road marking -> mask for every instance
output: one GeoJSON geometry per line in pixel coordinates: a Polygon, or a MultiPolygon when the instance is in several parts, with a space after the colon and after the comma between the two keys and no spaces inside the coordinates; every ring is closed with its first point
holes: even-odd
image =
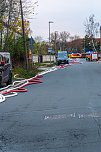
{"type": "Polygon", "coordinates": [[[79,119],[92,118],[100,118],[101,117],[101,113],[93,113],[85,114],[75,113],[71,113],[69,114],[60,114],[52,115],[48,115],[44,116],[44,120],[56,120],[61,119],[74,118],[79,119]]]}
{"type": "Polygon", "coordinates": [[[5,100],[5,96],[1,94],[0,95],[0,103],[4,102],[5,100]]]}

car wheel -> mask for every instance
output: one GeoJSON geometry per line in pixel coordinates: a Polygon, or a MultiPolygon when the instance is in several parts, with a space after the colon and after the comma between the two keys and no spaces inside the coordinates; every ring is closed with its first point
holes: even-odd
{"type": "Polygon", "coordinates": [[[69,64],[69,61],[66,61],[66,64],[69,64]]]}
{"type": "Polygon", "coordinates": [[[2,76],[0,76],[0,88],[2,88],[2,76]]]}

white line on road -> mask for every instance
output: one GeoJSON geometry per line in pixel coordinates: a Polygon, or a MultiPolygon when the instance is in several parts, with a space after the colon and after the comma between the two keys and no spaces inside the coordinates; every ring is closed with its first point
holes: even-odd
{"type": "Polygon", "coordinates": [[[52,115],[48,115],[44,116],[44,120],[56,120],[61,119],[74,118],[78,119],[91,118],[100,118],[101,117],[101,113],[94,113],[84,114],[80,113],[82,114],[78,113],[71,113],[69,114],[60,114],[52,115]]]}

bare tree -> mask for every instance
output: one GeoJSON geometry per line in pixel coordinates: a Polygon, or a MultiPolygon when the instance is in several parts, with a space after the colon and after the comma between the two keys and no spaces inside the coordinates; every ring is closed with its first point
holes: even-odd
{"type": "Polygon", "coordinates": [[[86,35],[90,36],[88,37],[93,37],[97,36],[98,32],[99,23],[97,22],[95,22],[94,16],[95,18],[94,14],[92,15],[90,15],[88,19],[86,19],[85,23],[84,23],[86,35]]]}
{"type": "Polygon", "coordinates": [[[67,40],[69,39],[70,33],[65,31],[64,31],[60,33],[60,38],[62,42],[62,47],[61,45],[62,50],[67,50],[67,40]]]}
{"type": "Polygon", "coordinates": [[[55,33],[51,33],[51,42],[53,45],[53,49],[54,49],[56,54],[57,54],[57,50],[59,50],[59,44],[60,36],[58,32],[58,31],[53,32],[55,33]]]}
{"type": "MultiPolygon", "coordinates": [[[[99,23],[94,21],[96,20],[95,19],[94,16],[95,18],[94,14],[92,15],[90,15],[88,19],[87,18],[85,24],[84,22],[86,36],[85,37],[85,42],[88,43],[89,41],[89,44],[85,44],[86,46],[89,45],[90,47],[90,49],[95,50],[96,50],[95,45],[96,41],[95,40],[96,35],[97,36],[99,28],[99,23]]],[[[88,46],[87,48],[89,48],[88,46]]]]}
{"type": "MultiPolygon", "coordinates": [[[[0,0],[1,1],[0,8],[0,12],[4,11],[3,12],[4,20],[2,22],[7,29],[5,45],[5,50],[8,50],[9,52],[9,37],[11,30],[12,29],[15,33],[16,31],[16,30],[18,26],[17,24],[16,26],[16,19],[20,19],[22,22],[22,30],[20,34],[23,36],[24,49],[26,56],[25,58],[26,62],[26,68],[28,67],[27,64],[28,66],[27,59],[28,61],[27,56],[28,51],[27,53],[26,40],[25,25],[25,19],[27,19],[28,15],[34,14],[35,12],[35,6],[37,5],[38,1],[34,2],[34,3],[29,0],[0,0]],[[4,7],[4,8],[2,7],[3,5],[4,7]]],[[[1,23],[1,19],[0,21],[1,23]]],[[[17,33],[19,33],[18,31],[17,33]]]]}

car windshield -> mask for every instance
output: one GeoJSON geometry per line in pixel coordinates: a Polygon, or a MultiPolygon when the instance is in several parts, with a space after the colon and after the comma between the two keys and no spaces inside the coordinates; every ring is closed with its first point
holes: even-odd
{"type": "Polygon", "coordinates": [[[10,57],[10,53],[6,52],[0,52],[0,56],[4,57],[3,58],[3,61],[5,61],[5,63],[11,63],[10,57]]]}
{"type": "Polygon", "coordinates": [[[65,53],[58,53],[58,58],[67,58],[67,54],[65,53]]]}

